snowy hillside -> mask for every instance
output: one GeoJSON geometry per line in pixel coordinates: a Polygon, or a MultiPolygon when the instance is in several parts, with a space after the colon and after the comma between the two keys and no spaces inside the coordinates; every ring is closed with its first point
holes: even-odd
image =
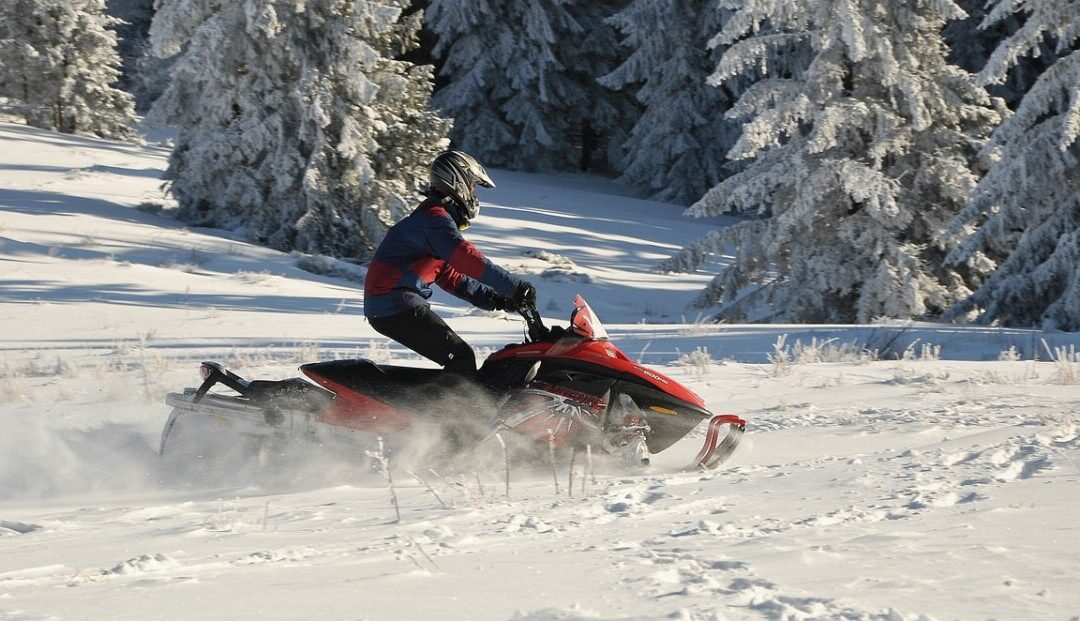
{"type": "MultiPolygon", "coordinates": [[[[1080,615],[1080,531],[1074,515],[1080,507],[1080,378],[1079,335],[927,324],[808,326],[705,324],[687,306],[710,275],[660,275],[650,268],[721,221],[679,219],[677,206],[636,199],[602,178],[493,171],[499,187],[481,195],[485,208],[468,236],[493,259],[536,283],[547,322],[565,322],[574,293],[585,295],[624,352],[686,383],[717,412],[734,412],[750,421],[744,444],[731,463],[711,473],[684,470],[701,441],[699,432],[660,455],[646,473],[602,468],[592,480],[578,470],[572,496],[567,493],[568,464],[560,464],[560,494],[555,494],[550,471],[514,470],[509,499],[500,474],[483,470],[430,480],[439,498],[404,470],[395,473],[403,520],[395,524],[383,480],[355,464],[314,460],[300,478],[289,472],[207,486],[163,473],[155,450],[166,414],[163,393],[196,383],[198,361],[217,358],[253,377],[291,376],[300,362],[357,356],[431,366],[378,336],[362,319],[361,269],[317,257],[289,256],[170,219],[159,177],[169,150],[157,145],[138,147],[1,124],[0,143],[0,619],[297,619],[301,618],[534,620],[575,619],[1069,619],[1080,615]]],[[[473,345],[485,351],[519,339],[523,322],[503,314],[470,310],[448,296],[438,296],[436,308],[473,345]]]]}

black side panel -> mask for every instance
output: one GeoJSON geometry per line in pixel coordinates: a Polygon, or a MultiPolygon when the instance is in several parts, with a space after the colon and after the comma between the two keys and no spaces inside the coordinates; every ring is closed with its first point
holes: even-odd
{"type": "MultiPolygon", "coordinates": [[[[440,407],[441,403],[459,395],[464,398],[474,397],[476,392],[466,386],[469,382],[460,376],[437,369],[381,365],[365,359],[352,360],[339,360],[301,365],[301,371],[310,377],[319,376],[392,406],[420,413],[433,413],[448,407],[440,407]]],[[[463,406],[455,405],[458,410],[463,406]]]]}
{"type": "Polygon", "coordinates": [[[254,403],[265,408],[284,411],[288,410],[315,413],[327,408],[334,399],[334,394],[300,378],[291,378],[286,380],[274,381],[255,380],[249,383],[245,395],[254,403]]]}

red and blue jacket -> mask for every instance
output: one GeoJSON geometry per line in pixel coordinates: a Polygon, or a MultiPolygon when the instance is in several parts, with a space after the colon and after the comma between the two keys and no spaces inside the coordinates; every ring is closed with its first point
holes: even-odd
{"type": "Polygon", "coordinates": [[[457,208],[452,199],[434,195],[426,199],[408,216],[390,228],[369,265],[364,285],[364,314],[368,318],[392,316],[418,306],[428,306],[427,299],[432,296],[431,284],[435,283],[448,292],[481,308],[491,310],[498,295],[512,297],[521,281],[489,260],[474,246],[463,238],[451,212],[457,208]]]}

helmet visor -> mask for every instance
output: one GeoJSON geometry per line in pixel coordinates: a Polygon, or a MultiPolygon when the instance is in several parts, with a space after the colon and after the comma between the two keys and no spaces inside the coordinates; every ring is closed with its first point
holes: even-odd
{"type": "Polygon", "coordinates": [[[488,188],[495,188],[496,186],[494,182],[479,163],[476,163],[472,170],[475,180],[478,185],[488,188]]]}

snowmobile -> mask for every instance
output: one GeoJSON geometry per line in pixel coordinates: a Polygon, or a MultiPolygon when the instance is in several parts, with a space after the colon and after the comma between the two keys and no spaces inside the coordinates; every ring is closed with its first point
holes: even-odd
{"type": "Polygon", "coordinates": [[[202,385],[166,395],[166,403],[173,408],[162,431],[161,455],[170,454],[175,436],[188,423],[213,421],[214,437],[242,437],[258,445],[304,442],[318,446],[344,445],[354,451],[384,437],[390,446],[404,446],[424,428],[438,427],[435,436],[449,453],[464,451],[492,441],[537,455],[566,450],[613,456],[632,466],[647,466],[651,454],[662,452],[707,420],[703,445],[690,466],[713,470],[734,453],[747,423],[735,415],[713,415],[699,396],[669,377],[634,362],[609,340],[606,331],[585,300],[578,295],[567,327],[546,327],[535,307],[520,310],[527,327],[524,342],[509,345],[490,355],[479,370],[477,382],[439,369],[384,365],[366,359],[338,360],[305,364],[299,368],[306,378],[248,381],[216,362],[201,363],[202,385]],[[236,394],[224,394],[210,389],[223,386],[236,394]]]}

